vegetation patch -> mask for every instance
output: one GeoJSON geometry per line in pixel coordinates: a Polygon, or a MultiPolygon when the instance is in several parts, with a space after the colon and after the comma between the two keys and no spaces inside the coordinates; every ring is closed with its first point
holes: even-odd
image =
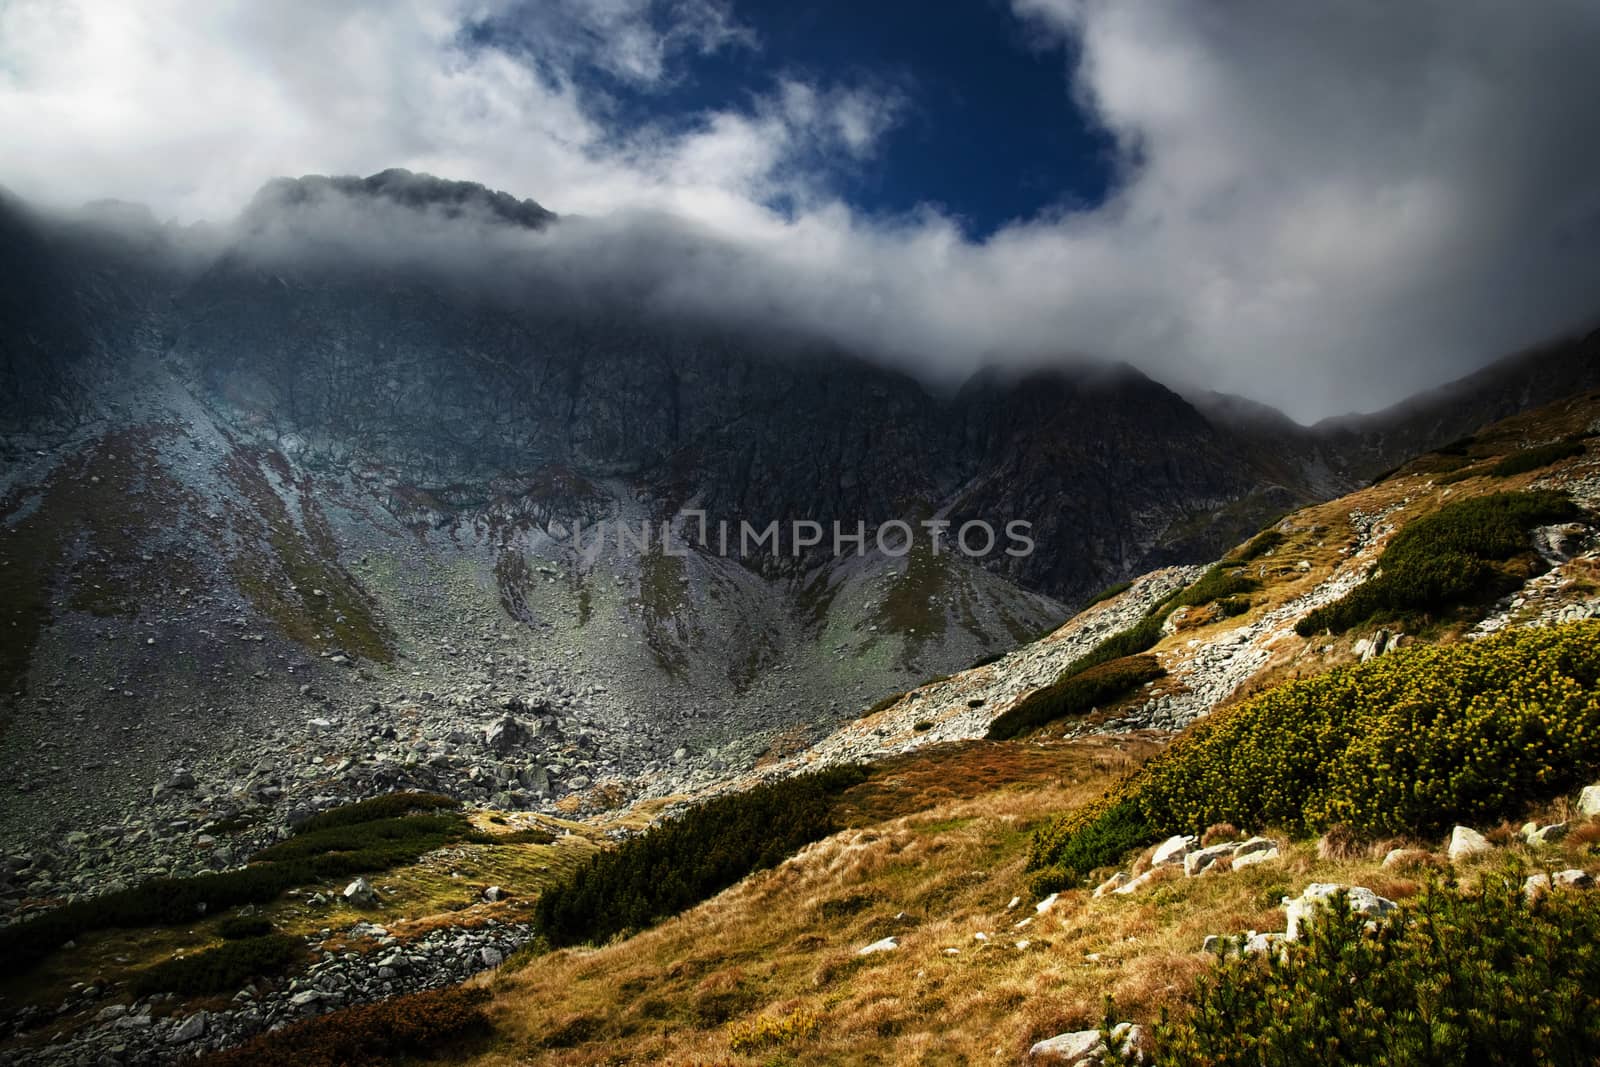
{"type": "Polygon", "coordinates": [[[295,832],[299,834],[387,819],[391,819],[424,812],[459,809],[460,801],[442,795],[416,792],[395,792],[340,806],[319,813],[299,825],[295,832]]]}
{"type": "Polygon", "coordinates": [[[1585,454],[1585,445],[1578,438],[1569,438],[1549,444],[1522,449],[1507,456],[1491,467],[1489,473],[1496,477],[1507,477],[1543,468],[1564,459],[1585,454]]]}
{"type": "Polygon", "coordinates": [[[251,978],[278,974],[303,953],[303,945],[299,938],[278,934],[236,939],[194,955],[171,959],[139,972],[131,982],[135,995],[142,996],[157,993],[173,993],[186,996],[233,993],[251,978]]]}
{"type": "Polygon", "coordinates": [[[1131,588],[1132,584],[1131,580],[1116,583],[1103,589],[1089,598],[1084,605],[1084,609],[1117,596],[1131,588]]]}
{"type": "Polygon", "coordinates": [[[1193,1010],[1180,1020],[1155,1027],[1156,1056],[1159,1063],[1178,1065],[1281,1067],[1333,1063],[1419,1065],[1463,1063],[1509,1065],[1535,1062],[1577,1066],[1600,1062],[1600,894],[1555,892],[1530,902],[1512,877],[1489,878],[1474,895],[1443,886],[1429,890],[1371,933],[1342,899],[1319,920],[1306,943],[1290,947],[1280,962],[1258,957],[1228,960],[1200,982],[1193,1010]]]}
{"type": "Polygon", "coordinates": [[[491,1026],[482,1005],[490,998],[489,990],[478,987],[453,987],[391,998],[371,1004],[348,1008],[260,1035],[243,1045],[211,1055],[200,1062],[205,1067],[365,1067],[438,1055],[472,1039],[488,1035],[491,1026]]]}
{"type": "Polygon", "coordinates": [[[650,926],[723,890],[754,871],[773,866],[802,846],[840,829],[833,815],[833,796],[865,779],[866,771],[852,765],[787,779],[708,801],[623,843],[618,849],[597,854],[565,880],[549,888],[538,901],[536,917],[546,937],[555,946],[604,941],[617,934],[650,926]]]}
{"type": "Polygon", "coordinates": [[[761,1015],[753,1020],[735,1022],[729,1025],[728,1036],[730,1050],[737,1054],[748,1054],[795,1043],[813,1037],[821,1027],[821,1018],[807,1008],[799,1008],[782,1016],[761,1015]]]}
{"type": "Polygon", "coordinates": [[[1199,833],[1208,825],[1227,822],[1310,833],[1340,823],[1360,835],[1435,832],[1456,822],[1481,822],[1508,815],[1517,804],[1548,798],[1574,786],[1600,766],[1600,622],[1587,621],[1554,628],[1522,630],[1451,646],[1418,646],[1282,686],[1208,717],[1094,805],[1059,819],[1036,833],[1030,862],[1042,886],[1070,886],[1087,871],[1080,858],[1110,854],[1079,841],[1132,839],[1134,827],[1146,826],[1146,842],[1170,833],[1199,833]]]}
{"type": "Polygon", "coordinates": [[[1280,547],[1287,539],[1283,532],[1275,528],[1270,528],[1259,533],[1240,549],[1232,558],[1235,562],[1242,563],[1252,562],[1280,547]]]}
{"type": "Polygon", "coordinates": [[[994,720],[987,734],[989,740],[1011,739],[1051,722],[1070,716],[1085,714],[1095,708],[1122,698],[1142,684],[1163,676],[1165,672],[1153,655],[1134,655],[1111,661],[1065,677],[1030,694],[994,720]]]}
{"type": "Polygon", "coordinates": [[[1296,623],[1296,632],[1305,638],[1325,630],[1341,632],[1368,621],[1408,620],[1493,596],[1510,580],[1497,564],[1529,552],[1528,531],[1539,524],[1573,519],[1582,513],[1565,494],[1547,491],[1495,494],[1454,502],[1405,526],[1390,542],[1379,559],[1377,573],[1339,600],[1311,612],[1296,623]]]}
{"type": "Polygon", "coordinates": [[[93,930],[179,924],[235,906],[268,903],[291,887],[410,864],[427,852],[460,840],[487,842],[489,838],[474,831],[463,815],[453,813],[380,818],[310,829],[258,852],[245,868],[184,878],[157,878],[131,888],[73,902],[0,929],[0,953],[16,968],[29,968],[62,943],[93,930]]]}

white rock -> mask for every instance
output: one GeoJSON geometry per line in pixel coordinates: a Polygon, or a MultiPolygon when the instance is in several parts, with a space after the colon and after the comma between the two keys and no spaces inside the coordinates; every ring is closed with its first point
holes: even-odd
{"type": "Polygon", "coordinates": [[[1096,888],[1093,893],[1093,898],[1099,898],[1117,890],[1128,883],[1129,877],[1127,873],[1119,871],[1096,888]]]}
{"type": "Polygon", "coordinates": [[[1458,825],[1453,829],[1447,851],[1450,861],[1456,862],[1469,857],[1489,852],[1492,847],[1485,837],[1474,829],[1458,825]]]}
{"type": "MultiPolygon", "coordinates": [[[[1028,1062],[1032,1064],[1046,1064],[1055,1067],[1089,1067],[1105,1063],[1107,1049],[1098,1029],[1061,1034],[1037,1043],[1029,1049],[1028,1062]]],[[[1148,1034],[1142,1027],[1128,1023],[1122,1023],[1113,1029],[1113,1036],[1124,1042],[1124,1047],[1133,1054],[1133,1063],[1145,1063],[1149,1042],[1148,1034]]]]}
{"type": "Polygon", "coordinates": [[[1563,822],[1538,827],[1526,836],[1527,844],[1537,847],[1548,845],[1558,841],[1566,835],[1567,829],[1567,824],[1563,822]]]}
{"type": "Polygon", "coordinates": [[[199,1039],[205,1034],[207,1026],[207,1013],[203,1011],[194,1014],[185,1019],[167,1039],[170,1044],[185,1044],[199,1039]]]}
{"type": "Polygon", "coordinates": [[[1600,815],[1600,782],[1585,787],[1581,790],[1578,800],[1578,811],[1582,816],[1589,817],[1600,815]]]}
{"type": "Polygon", "coordinates": [[[1055,906],[1058,901],[1058,893],[1052,893],[1035,905],[1036,915],[1043,915],[1049,912],[1055,906]]]}
{"type": "Polygon", "coordinates": [[[1276,860],[1280,858],[1280,853],[1276,846],[1265,850],[1247,853],[1241,856],[1237,854],[1232,862],[1233,869],[1237,870],[1257,864],[1276,860]]]}
{"type": "Polygon", "coordinates": [[[864,956],[882,952],[897,950],[901,946],[896,936],[890,936],[865,946],[858,951],[858,955],[864,956]]]}
{"type": "Polygon", "coordinates": [[[1371,890],[1360,886],[1350,887],[1328,883],[1313,883],[1305,889],[1301,896],[1287,902],[1287,930],[1283,938],[1289,941],[1301,940],[1314,921],[1316,913],[1329,904],[1334,896],[1342,890],[1346,893],[1349,907],[1355,914],[1372,919],[1382,918],[1397,908],[1395,903],[1379,896],[1371,890]]]}
{"type": "Polygon", "coordinates": [[[1116,895],[1131,895],[1141,890],[1147,886],[1165,878],[1165,868],[1153,868],[1112,891],[1116,895]]]}
{"type": "Polygon", "coordinates": [[[1525,881],[1523,887],[1523,892],[1526,898],[1532,900],[1547,893],[1551,887],[1551,879],[1547,874],[1539,873],[1528,877],[1525,881]]]}
{"type": "Polygon", "coordinates": [[[1012,910],[1019,906],[1021,902],[1021,896],[1014,896],[1006,906],[1006,910],[1012,910]]]}
{"type": "Polygon", "coordinates": [[[364,877],[359,877],[347,885],[342,894],[346,901],[358,906],[371,904],[377,900],[377,893],[364,877]]]}
{"type": "Polygon", "coordinates": [[[1235,846],[1234,841],[1189,852],[1183,858],[1183,868],[1186,876],[1193,877],[1203,872],[1217,861],[1226,856],[1231,857],[1235,846]]]}
{"type": "Polygon", "coordinates": [[[1241,948],[1242,953],[1248,955],[1263,955],[1282,950],[1282,943],[1290,939],[1286,933],[1271,932],[1259,933],[1250,931],[1241,948]]]}
{"type": "Polygon", "coordinates": [[[1152,857],[1152,867],[1158,867],[1182,863],[1186,854],[1195,843],[1197,839],[1192,836],[1175,835],[1162,843],[1156,850],[1152,857]]]}
{"type": "Polygon", "coordinates": [[[1233,854],[1235,858],[1254,853],[1272,850],[1278,847],[1276,842],[1269,838],[1257,836],[1248,839],[1234,847],[1233,854]]]}
{"type": "Polygon", "coordinates": [[[1585,871],[1580,869],[1568,869],[1556,873],[1553,877],[1554,884],[1566,888],[1589,888],[1593,886],[1595,881],[1593,877],[1585,871]]]}

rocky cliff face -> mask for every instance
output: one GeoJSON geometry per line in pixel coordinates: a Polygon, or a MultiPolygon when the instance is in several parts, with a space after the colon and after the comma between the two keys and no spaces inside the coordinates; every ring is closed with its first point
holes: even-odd
{"type": "Polygon", "coordinates": [[[662,792],[815,736],[879,698],[1030,639],[1099,587],[1163,565],[1208,560],[1292,507],[1341,492],[1365,466],[1438,435],[1450,420],[1312,431],[1218,397],[1188,400],[1126,367],[1079,367],[1019,377],[986,374],[947,394],[811,339],[772,335],[663,304],[633,274],[582,270],[563,221],[531,201],[401,171],[366,178],[274,181],[233,225],[178,230],[124,205],[99,205],[67,220],[0,200],[0,563],[3,687],[11,784],[36,800],[11,814],[32,825],[162,783],[178,763],[280,746],[313,723],[329,754],[373,725],[431,745],[429,786],[539,805],[609,776],[662,792]],[[1032,554],[889,551],[871,542],[879,523],[1031,522],[1032,554]],[[513,703],[551,708],[558,722],[521,764],[484,767],[456,742],[513,703]],[[689,551],[579,550],[576,523],[670,524],[689,551]],[[782,524],[785,548],[740,559],[692,542],[698,512],[710,522],[782,524]],[[869,532],[861,554],[788,550],[793,520],[869,532]],[[95,782],[67,798],[21,754],[43,744],[95,782]],[[101,753],[108,729],[126,738],[121,766],[101,753]]]}

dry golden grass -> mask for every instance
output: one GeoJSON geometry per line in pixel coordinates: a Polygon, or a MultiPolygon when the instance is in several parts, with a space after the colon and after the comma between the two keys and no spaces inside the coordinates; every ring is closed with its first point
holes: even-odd
{"type": "MultiPolygon", "coordinates": [[[[489,1009],[498,1037],[466,1062],[486,1067],[514,1064],[1015,1063],[1035,1039],[1097,1024],[1108,992],[1125,1016],[1151,1022],[1165,1008],[1181,1011],[1195,980],[1212,962],[1198,949],[1207,934],[1284,928],[1280,899],[1317,880],[1365,885],[1395,900],[1415,895],[1427,874],[1380,867],[1388,848],[1411,843],[1438,850],[1443,842],[1350,842],[1323,858],[1316,840],[1288,844],[1278,862],[1161,882],[1135,896],[1094,899],[1087,889],[1064,892],[1051,912],[1036,917],[1030,900],[1009,911],[1005,905],[1022,890],[1029,832],[1041,818],[1093,799],[1123,769],[1108,762],[1107,738],[1048,746],[945,745],[903,760],[845,801],[857,824],[657,928],[605,947],[559,951],[483,981],[496,993],[489,1009]],[[858,949],[890,934],[900,938],[901,949],[862,957],[858,949]],[[991,773],[993,788],[968,793],[991,773]]],[[[1126,738],[1119,759],[1132,762],[1150,751],[1149,741],[1126,738]]],[[[1548,856],[1560,867],[1582,859],[1582,844],[1548,856]]],[[[1498,857],[1463,869],[1467,881],[1500,861],[1498,857]]]]}

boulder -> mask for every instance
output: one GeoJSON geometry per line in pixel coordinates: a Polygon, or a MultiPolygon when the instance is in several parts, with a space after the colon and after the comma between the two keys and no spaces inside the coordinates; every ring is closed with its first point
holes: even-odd
{"type": "Polygon", "coordinates": [[[1580,815],[1587,817],[1593,817],[1600,814],[1600,782],[1583,788],[1580,793],[1577,804],[1580,815]]]}
{"type": "Polygon", "coordinates": [[[1130,895],[1136,893],[1150,885],[1179,875],[1179,868],[1171,864],[1149,870],[1112,891],[1115,895],[1130,895]]]}
{"type": "Polygon", "coordinates": [[[1254,853],[1274,850],[1278,847],[1276,842],[1271,839],[1260,836],[1256,836],[1236,845],[1233,849],[1233,854],[1235,858],[1254,853]]]}
{"type": "Polygon", "coordinates": [[[1404,869],[1428,865],[1432,859],[1432,854],[1426,850],[1413,848],[1396,848],[1390,850],[1385,856],[1382,862],[1382,867],[1386,869],[1404,869]]]}
{"type": "Polygon", "coordinates": [[[1044,915],[1054,908],[1058,900],[1058,894],[1053,892],[1034,906],[1037,915],[1044,915]]]}
{"type": "Polygon", "coordinates": [[[1151,860],[1152,867],[1160,867],[1170,865],[1181,865],[1187,853],[1198,840],[1192,836],[1175,835],[1158,846],[1151,860]]]}
{"type": "Polygon", "coordinates": [[[1525,881],[1523,887],[1524,896],[1531,901],[1547,893],[1551,887],[1551,880],[1548,874],[1539,873],[1528,877],[1525,881]]]}
{"type": "Polygon", "coordinates": [[[526,743],[532,737],[530,732],[514,715],[506,714],[485,729],[485,740],[489,748],[495,752],[503,755],[526,743]]]}
{"type": "MultiPolygon", "coordinates": [[[[1099,1030],[1086,1030],[1062,1034],[1037,1042],[1028,1051],[1029,1064],[1052,1065],[1056,1067],[1098,1067],[1106,1062],[1108,1050],[1099,1030]]],[[[1121,1023],[1112,1031],[1113,1037],[1121,1040],[1126,1050],[1132,1053],[1132,1062],[1144,1064],[1149,1043],[1149,1035],[1142,1027],[1128,1023],[1121,1023]]]]}
{"type": "Polygon", "coordinates": [[[1235,855],[1232,861],[1233,870],[1237,870],[1260,863],[1274,861],[1280,858],[1280,853],[1276,846],[1265,850],[1250,852],[1243,855],[1235,855]]]}
{"type": "Polygon", "coordinates": [[[1186,853],[1183,859],[1183,868],[1186,876],[1192,877],[1200,874],[1224,857],[1232,857],[1236,842],[1226,842],[1186,853]]]}
{"type": "Polygon", "coordinates": [[[504,960],[503,954],[499,949],[492,946],[487,946],[480,949],[479,956],[484,965],[489,968],[495,968],[500,966],[504,960]]]}
{"type": "Polygon", "coordinates": [[[206,1012],[202,1011],[189,1016],[181,1023],[167,1039],[170,1044],[186,1044],[197,1040],[204,1036],[206,1032],[208,1020],[206,1012]]]}
{"type": "Polygon", "coordinates": [[[347,902],[359,907],[368,906],[376,902],[378,898],[377,892],[364,877],[359,877],[345,887],[342,895],[347,902]]]}
{"type": "Polygon", "coordinates": [[[1299,897],[1287,902],[1287,929],[1283,939],[1290,941],[1300,941],[1314,923],[1316,914],[1331,903],[1332,899],[1341,892],[1345,893],[1351,911],[1357,915],[1372,919],[1381,919],[1399,907],[1394,902],[1381,897],[1368,888],[1358,886],[1350,887],[1328,883],[1312,883],[1299,897]]]}
{"type": "Polygon", "coordinates": [[[1593,876],[1580,869],[1568,869],[1556,873],[1553,877],[1554,884],[1559,887],[1584,889],[1592,887],[1595,883],[1593,876]]]}
{"type": "Polygon", "coordinates": [[[1115,891],[1129,882],[1129,876],[1126,872],[1118,871],[1110,878],[1098,886],[1093,893],[1093,897],[1099,898],[1115,891]]]}
{"type": "Polygon", "coordinates": [[[1537,827],[1525,835],[1525,839],[1529,845],[1537,847],[1548,845],[1560,840],[1566,835],[1568,827],[1566,823],[1562,822],[1537,827]]]}
{"type": "Polygon", "coordinates": [[[1453,829],[1447,851],[1450,861],[1455,862],[1488,852],[1493,848],[1482,834],[1471,828],[1458,825],[1453,829]]]}
{"type": "Polygon", "coordinates": [[[897,936],[889,936],[868,945],[858,950],[858,955],[865,956],[882,952],[897,950],[900,946],[897,936]]]}

